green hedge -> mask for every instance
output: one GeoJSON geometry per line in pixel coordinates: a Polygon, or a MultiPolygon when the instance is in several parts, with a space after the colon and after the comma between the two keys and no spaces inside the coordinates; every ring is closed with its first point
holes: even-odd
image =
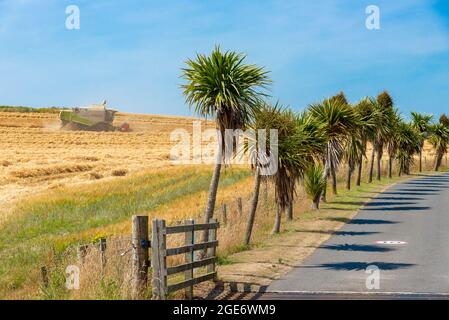
{"type": "Polygon", "coordinates": [[[59,113],[61,109],[67,109],[65,108],[54,107],[46,108],[37,108],[21,106],[0,106],[0,112],[12,112],[33,113],[59,113]]]}

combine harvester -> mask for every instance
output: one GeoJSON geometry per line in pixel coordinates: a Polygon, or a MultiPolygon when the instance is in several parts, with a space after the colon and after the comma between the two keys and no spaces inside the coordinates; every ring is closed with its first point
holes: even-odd
{"type": "Polygon", "coordinates": [[[66,130],[102,131],[115,131],[128,132],[130,131],[130,127],[128,123],[123,123],[118,127],[113,125],[115,114],[118,110],[108,109],[106,106],[106,100],[99,104],[95,104],[88,107],[77,107],[70,110],[62,110],[60,113],[61,129],[66,130]]]}

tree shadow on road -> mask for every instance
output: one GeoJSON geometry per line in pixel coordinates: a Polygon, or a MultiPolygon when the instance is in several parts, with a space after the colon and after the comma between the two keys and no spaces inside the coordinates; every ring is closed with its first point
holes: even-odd
{"type": "Polygon", "coordinates": [[[419,186],[424,188],[426,187],[443,188],[449,188],[449,187],[447,184],[431,182],[409,182],[405,183],[407,186],[408,187],[419,186]]]}
{"type": "Polygon", "coordinates": [[[407,188],[402,188],[394,189],[394,191],[403,192],[421,192],[436,193],[442,190],[441,189],[422,187],[414,187],[410,186],[406,189],[407,188]],[[409,189],[412,188],[414,189],[409,189]]]}
{"type": "Polygon", "coordinates": [[[433,192],[418,192],[405,190],[403,191],[397,190],[399,191],[386,191],[381,194],[388,195],[402,195],[400,196],[410,195],[414,196],[417,195],[424,196],[435,195],[439,193],[433,192]]]}
{"type": "Polygon", "coordinates": [[[332,217],[327,217],[329,218],[325,218],[325,220],[331,221],[344,222],[342,223],[361,225],[368,224],[366,225],[379,224],[395,224],[400,222],[387,220],[377,219],[352,219],[348,218],[332,217]]]}
{"type": "Polygon", "coordinates": [[[372,199],[377,200],[386,200],[401,201],[410,200],[410,201],[414,200],[418,201],[419,200],[424,200],[424,198],[414,197],[391,197],[385,196],[387,197],[381,196],[377,197],[372,199]]]}
{"type": "Polygon", "coordinates": [[[343,231],[323,230],[306,230],[296,229],[295,232],[314,233],[324,234],[328,234],[336,236],[358,236],[369,235],[378,234],[381,232],[359,231],[343,231]]]}
{"type": "Polygon", "coordinates": [[[387,252],[392,251],[395,249],[379,246],[373,245],[369,245],[347,244],[340,244],[338,245],[324,245],[319,247],[319,249],[333,250],[338,251],[351,251],[370,252],[387,252]]]}
{"type": "Polygon", "coordinates": [[[376,262],[369,262],[371,263],[363,262],[342,262],[340,263],[325,263],[316,265],[304,266],[299,266],[299,268],[321,268],[329,270],[352,271],[366,270],[370,266],[376,266],[382,270],[395,270],[409,268],[416,264],[400,263],[376,262]]]}
{"type": "Polygon", "coordinates": [[[380,207],[370,208],[366,207],[361,209],[361,211],[423,211],[431,209],[431,207],[425,206],[401,206],[397,204],[395,204],[399,206],[389,207],[380,207]]]}

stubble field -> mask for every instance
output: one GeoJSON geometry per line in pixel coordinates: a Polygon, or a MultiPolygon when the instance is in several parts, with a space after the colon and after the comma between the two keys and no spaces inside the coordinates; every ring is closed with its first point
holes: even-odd
{"type": "Polygon", "coordinates": [[[168,117],[150,115],[118,114],[114,124],[118,125],[123,122],[129,122],[133,131],[127,133],[113,132],[61,131],[58,114],[46,113],[30,113],[0,112],[0,216],[4,216],[11,207],[11,203],[19,198],[36,192],[68,185],[88,183],[93,180],[104,179],[109,179],[119,176],[128,175],[151,168],[170,167],[169,153],[173,143],[170,142],[170,133],[175,129],[180,128],[191,131],[194,118],[168,117]]]}

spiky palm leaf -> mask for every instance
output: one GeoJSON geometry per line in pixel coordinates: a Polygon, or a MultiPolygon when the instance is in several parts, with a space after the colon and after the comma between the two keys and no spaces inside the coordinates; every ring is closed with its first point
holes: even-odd
{"type": "Polygon", "coordinates": [[[400,122],[396,128],[396,132],[395,136],[397,145],[396,156],[398,168],[400,173],[404,173],[409,174],[410,168],[414,163],[414,159],[413,155],[419,152],[421,143],[420,134],[413,126],[404,122],[400,122]]]}
{"type": "Polygon", "coordinates": [[[373,140],[375,136],[375,132],[376,120],[377,120],[375,111],[373,111],[372,104],[369,97],[366,97],[361,100],[354,106],[354,110],[360,121],[359,132],[361,140],[363,147],[363,156],[366,156],[366,145],[368,140],[373,140]]]}
{"type": "Polygon", "coordinates": [[[433,115],[430,115],[416,112],[412,111],[411,113],[412,119],[412,125],[415,130],[420,133],[421,139],[421,151],[423,147],[425,139],[428,137],[432,119],[433,119],[433,115]]]}
{"type": "Polygon", "coordinates": [[[390,110],[385,108],[383,104],[382,104],[377,100],[373,98],[369,99],[371,105],[372,111],[373,120],[375,123],[373,139],[373,145],[379,144],[383,145],[385,140],[391,132],[393,130],[390,126],[389,118],[390,114],[390,110]]]}
{"type": "Polygon", "coordinates": [[[429,139],[429,141],[435,150],[436,155],[435,164],[435,168],[434,166],[435,171],[438,171],[442,161],[443,156],[447,153],[447,151],[449,144],[449,127],[445,123],[445,122],[440,119],[440,123],[433,125],[430,130],[431,132],[429,139]]]}
{"type": "Polygon", "coordinates": [[[344,152],[344,146],[350,135],[355,132],[359,124],[358,119],[353,109],[347,104],[340,99],[327,99],[319,104],[312,104],[308,109],[313,120],[321,125],[324,134],[326,138],[326,144],[323,157],[325,165],[325,172],[331,168],[337,171],[340,165],[344,152]]]}
{"type": "Polygon", "coordinates": [[[421,133],[425,133],[428,132],[430,126],[433,118],[433,115],[425,114],[412,111],[411,113],[412,119],[412,125],[415,129],[416,130],[421,133]]]}
{"type": "Polygon", "coordinates": [[[449,128],[442,123],[438,123],[430,127],[430,132],[429,141],[432,146],[435,150],[437,154],[445,154],[447,151],[449,144],[449,128]]]}
{"type": "Polygon", "coordinates": [[[449,127],[449,119],[446,115],[446,114],[443,113],[440,117],[439,119],[439,123],[440,123],[446,126],[447,127],[449,127]]]}
{"type": "MultiPolygon", "coordinates": [[[[277,103],[273,106],[268,104],[263,104],[255,114],[254,120],[250,127],[257,133],[257,129],[265,129],[267,132],[272,129],[277,130],[278,134],[277,152],[278,160],[278,171],[272,176],[275,186],[275,193],[276,201],[283,211],[291,201],[296,191],[296,182],[298,178],[302,177],[305,171],[323,150],[325,139],[322,128],[309,114],[305,113],[294,114],[291,110],[277,103]]],[[[257,134],[249,138],[256,141],[248,146],[255,146],[258,140],[257,134]]],[[[257,154],[258,160],[262,156],[265,161],[263,155],[257,154]]],[[[267,144],[270,144],[270,138],[267,134],[268,141],[267,144]]],[[[249,152],[254,154],[255,150],[250,149],[249,152]]]]}
{"type": "Polygon", "coordinates": [[[244,63],[246,56],[242,54],[231,51],[222,52],[217,46],[208,57],[198,53],[195,60],[190,59],[186,61],[187,67],[182,69],[182,76],[187,82],[181,86],[187,102],[190,106],[194,106],[195,112],[202,116],[215,117],[218,128],[222,134],[223,139],[225,129],[241,129],[247,124],[255,109],[260,105],[261,97],[266,95],[265,90],[271,82],[266,71],[260,67],[244,63]]]}
{"type": "Polygon", "coordinates": [[[319,199],[326,185],[325,179],[323,178],[323,174],[324,168],[319,164],[310,166],[306,171],[304,177],[304,188],[306,193],[316,206],[318,206],[319,199]]]}
{"type": "Polygon", "coordinates": [[[399,130],[397,130],[398,126],[402,124],[402,119],[398,109],[396,108],[390,108],[385,112],[387,125],[389,133],[384,139],[387,145],[388,154],[393,157],[398,147],[398,145],[401,139],[401,134],[399,130]]]}

